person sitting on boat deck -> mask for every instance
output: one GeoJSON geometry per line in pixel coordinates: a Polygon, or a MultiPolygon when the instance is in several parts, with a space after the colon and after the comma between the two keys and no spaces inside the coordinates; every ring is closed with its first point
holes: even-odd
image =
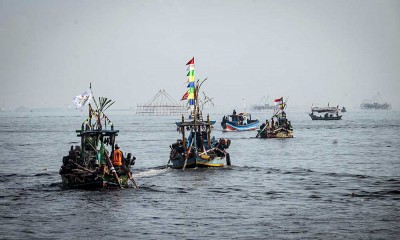
{"type": "Polygon", "coordinates": [[[113,153],[112,163],[114,167],[120,167],[122,166],[123,154],[121,150],[119,148],[118,144],[115,144],[115,149],[113,153]]]}
{"type": "Polygon", "coordinates": [[[328,113],[325,113],[324,116],[326,118],[328,118],[328,113]]]}
{"type": "Polygon", "coordinates": [[[226,140],[223,138],[221,138],[218,142],[215,148],[214,149],[214,150],[218,157],[221,157],[225,155],[225,149],[227,145],[227,140],[226,140]]]}
{"type": "Polygon", "coordinates": [[[243,119],[242,125],[247,125],[248,121],[247,120],[247,115],[246,117],[244,114],[243,119]]]}

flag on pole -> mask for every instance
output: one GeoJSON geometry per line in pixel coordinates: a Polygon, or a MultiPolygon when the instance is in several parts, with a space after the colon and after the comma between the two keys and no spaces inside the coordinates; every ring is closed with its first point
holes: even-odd
{"type": "MultiPolygon", "coordinates": [[[[187,82],[189,83],[187,87],[188,89],[188,90],[184,96],[186,95],[186,99],[188,99],[189,105],[192,110],[194,109],[195,89],[195,79],[194,60],[194,56],[191,60],[190,59],[186,65],[189,65],[187,70],[188,72],[187,74],[188,78],[187,82]]],[[[182,96],[182,100],[184,100],[183,98],[182,96]]]]}
{"type": "Polygon", "coordinates": [[[181,101],[184,100],[186,100],[187,99],[189,94],[187,90],[183,96],[182,95],[181,101]]]}
{"type": "Polygon", "coordinates": [[[194,64],[194,56],[193,58],[185,65],[189,65],[194,64]]]}
{"type": "Polygon", "coordinates": [[[91,100],[92,96],[91,90],[87,90],[87,91],[83,93],[80,95],[76,96],[73,98],[73,102],[77,110],[78,108],[80,109],[85,106],[89,104],[91,100]]]}
{"type": "Polygon", "coordinates": [[[277,105],[283,103],[283,97],[282,97],[278,99],[274,99],[274,104],[277,105]]]}

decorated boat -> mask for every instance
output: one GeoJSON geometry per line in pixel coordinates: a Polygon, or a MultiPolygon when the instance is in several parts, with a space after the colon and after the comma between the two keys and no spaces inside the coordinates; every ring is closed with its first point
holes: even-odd
{"type": "Polygon", "coordinates": [[[80,129],[75,131],[80,139],[80,145],[75,146],[71,146],[68,155],[63,157],[62,164],[59,173],[61,176],[63,187],[68,188],[94,189],[111,188],[121,188],[138,187],[134,179],[130,168],[135,164],[135,157],[130,153],[124,155],[116,143],[116,137],[118,136],[119,130],[114,129],[114,125],[104,112],[109,107],[114,103],[109,99],[101,97],[98,102],[93,98],[91,89],[81,95],[74,98],[77,107],[81,108],[88,104],[89,106],[89,116],[82,124],[80,129]],[[90,102],[92,98],[97,109],[92,108],[90,102]]]}
{"type": "Polygon", "coordinates": [[[310,116],[312,120],[340,120],[342,119],[342,115],[338,115],[340,114],[340,111],[339,106],[335,107],[332,107],[328,105],[327,107],[316,107],[312,106],[311,109],[311,113],[309,113],[309,117],[310,116]]]}
{"type": "Polygon", "coordinates": [[[221,122],[221,125],[224,131],[243,131],[256,130],[258,126],[259,122],[260,121],[256,119],[254,120],[251,119],[251,114],[247,113],[242,113],[236,114],[236,111],[234,110],[232,115],[224,116],[221,122]]]}
{"type": "Polygon", "coordinates": [[[207,79],[205,79],[201,82],[194,80],[194,57],[186,64],[189,65],[188,82],[189,82],[187,96],[184,100],[188,99],[188,104],[191,111],[191,119],[186,122],[183,115],[180,122],[176,122],[178,133],[179,131],[182,137],[170,146],[170,157],[167,166],[175,169],[179,169],[203,167],[222,167],[231,165],[229,153],[226,152],[230,145],[230,140],[223,138],[216,140],[216,138],[211,136],[213,126],[216,121],[211,121],[208,114],[205,121],[203,120],[202,107],[198,98],[200,87],[207,79]]]}
{"type": "Polygon", "coordinates": [[[275,104],[277,104],[278,108],[274,110],[274,112],[271,118],[271,123],[267,118],[266,122],[261,125],[256,136],[256,138],[293,138],[293,128],[290,121],[287,119],[286,114],[284,110],[287,107],[286,102],[283,101],[283,97],[274,100],[275,104]]]}

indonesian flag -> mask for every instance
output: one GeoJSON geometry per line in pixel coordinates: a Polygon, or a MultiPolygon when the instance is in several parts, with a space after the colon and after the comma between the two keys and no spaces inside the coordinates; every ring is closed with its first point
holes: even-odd
{"type": "Polygon", "coordinates": [[[91,90],[87,90],[87,91],[73,98],[73,102],[77,110],[79,107],[80,109],[85,106],[89,104],[92,97],[92,95],[91,90]]]}
{"type": "Polygon", "coordinates": [[[284,103],[283,102],[283,97],[282,97],[278,99],[274,99],[274,104],[276,105],[284,103]]]}
{"type": "Polygon", "coordinates": [[[187,99],[189,94],[187,90],[183,96],[182,95],[181,101],[186,100],[187,99]]]}

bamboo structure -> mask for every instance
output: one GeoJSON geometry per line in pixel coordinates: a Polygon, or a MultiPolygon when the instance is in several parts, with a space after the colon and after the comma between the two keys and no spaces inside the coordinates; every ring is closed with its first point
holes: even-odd
{"type": "Polygon", "coordinates": [[[145,115],[164,116],[181,115],[186,113],[187,109],[185,104],[181,104],[177,102],[164,90],[159,90],[159,92],[151,99],[145,104],[141,105],[137,105],[136,114],[141,115],[145,115]]]}

